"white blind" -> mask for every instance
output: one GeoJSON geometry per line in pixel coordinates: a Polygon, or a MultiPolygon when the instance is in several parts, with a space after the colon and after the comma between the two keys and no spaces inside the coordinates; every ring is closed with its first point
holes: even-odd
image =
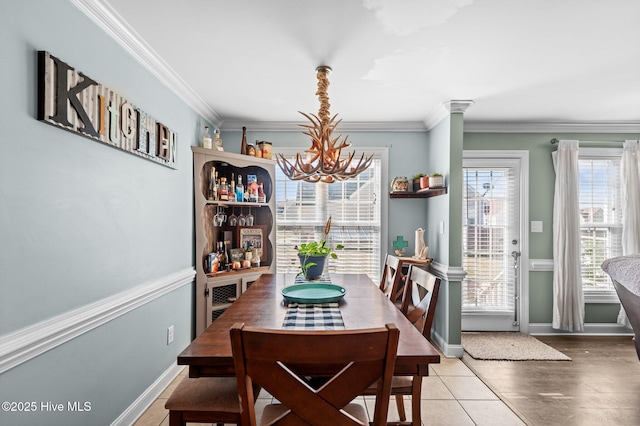
{"type": "Polygon", "coordinates": [[[608,258],[622,255],[621,239],[622,235],[622,212],[620,194],[620,156],[608,157],[579,154],[579,205],[581,217],[581,266],[584,291],[614,291],[610,278],[601,268],[602,262],[608,258]]]}
{"type": "Polygon", "coordinates": [[[511,256],[510,229],[517,225],[517,214],[516,182],[514,168],[504,168],[464,167],[463,175],[463,267],[467,273],[462,286],[462,310],[467,311],[490,311],[513,312],[514,306],[514,278],[513,260],[511,256]]]}
{"type": "Polygon", "coordinates": [[[328,272],[349,273],[359,272],[366,273],[375,281],[379,279],[381,240],[381,206],[379,201],[381,190],[381,159],[374,159],[371,166],[356,177],[346,181],[329,184],[321,183],[311,183],[289,180],[277,166],[276,171],[276,272],[299,272],[299,261],[294,246],[324,237],[324,227],[329,216],[333,219],[328,241],[332,248],[341,243],[346,248],[336,252],[339,259],[329,259],[328,272]]]}

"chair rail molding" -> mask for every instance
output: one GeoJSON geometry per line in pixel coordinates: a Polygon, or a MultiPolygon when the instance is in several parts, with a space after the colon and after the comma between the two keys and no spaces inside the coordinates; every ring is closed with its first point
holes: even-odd
{"type": "Polygon", "coordinates": [[[161,278],[68,312],[24,328],[0,337],[0,374],[13,368],[45,352],[106,323],[185,285],[193,283],[196,271],[192,268],[188,268],[161,278]]]}
{"type": "Polygon", "coordinates": [[[551,272],[554,270],[554,266],[553,259],[529,259],[529,272],[551,272]]]}
{"type": "Polygon", "coordinates": [[[444,280],[449,281],[462,281],[467,274],[465,270],[461,267],[454,267],[436,262],[430,263],[430,269],[433,274],[444,280]]]}

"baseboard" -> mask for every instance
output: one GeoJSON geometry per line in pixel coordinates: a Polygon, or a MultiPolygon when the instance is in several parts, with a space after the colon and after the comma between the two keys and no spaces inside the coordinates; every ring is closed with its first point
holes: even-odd
{"type": "Polygon", "coordinates": [[[588,323],[584,325],[584,332],[571,332],[564,330],[559,330],[553,329],[551,323],[529,323],[529,334],[534,335],[586,335],[597,336],[618,335],[616,336],[625,335],[632,336],[634,335],[632,330],[622,325],[610,323],[588,323]]]}
{"type": "Polygon", "coordinates": [[[133,424],[162,393],[173,381],[185,367],[174,364],[168,369],[116,419],[111,424],[111,426],[128,426],[133,424]]]}
{"type": "Polygon", "coordinates": [[[461,344],[450,344],[445,341],[444,338],[434,331],[432,333],[432,340],[441,351],[446,358],[462,358],[464,352],[463,348],[461,344]]]}
{"type": "Polygon", "coordinates": [[[107,298],[24,328],[9,334],[0,337],[0,374],[68,341],[100,326],[135,309],[185,285],[192,283],[195,275],[194,268],[188,268],[107,298]]]}

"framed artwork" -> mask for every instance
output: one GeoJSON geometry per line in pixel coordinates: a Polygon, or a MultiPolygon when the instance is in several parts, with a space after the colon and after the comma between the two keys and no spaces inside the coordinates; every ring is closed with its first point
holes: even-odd
{"type": "Polygon", "coordinates": [[[267,236],[267,226],[263,225],[258,225],[254,226],[238,226],[238,244],[240,248],[246,247],[247,243],[250,243],[251,247],[257,250],[261,262],[265,262],[267,260],[265,243],[267,236]]]}
{"type": "Polygon", "coordinates": [[[240,248],[235,248],[230,250],[231,260],[232,261],[240,261],[244,260],[244,250],[240,248]]]}

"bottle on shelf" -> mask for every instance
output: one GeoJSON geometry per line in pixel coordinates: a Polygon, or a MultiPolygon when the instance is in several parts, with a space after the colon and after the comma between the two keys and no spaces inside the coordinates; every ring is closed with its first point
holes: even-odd
{"type": "Polygon", "coordinates": [[[258,189],[259,187],[255,178],[249,183],[249,201],[252,202],[258,202],[258,189]]]}
{"type": "Polygon", "coordinates": [[[212,141],[211,137],[209,133],[209,127],[205,126],[203,134],[201,140],[201,146],[204,148],[208,149],[212,149],[212,141]]]}
{"type": "Polygon", "coordinates": [[[229,186],[230,184],[229,191],[229,201],[236,201],[236,191],[235,184],[236,186],[234,174],[233,172],[231,175],[231,180],[229,186]]]}
{"type": "Polygon", "coordinates": [[[223,243],[223,249],[225,254],[226,262],[226,269],[229,270],[231,266],[232,262],[232,259],[230,255],[230,250],[229,246],[231,245],[231,242],[225,240],[223,243]]]}
{"type": "Polygon", "coordinates": [[[219,199],[222,201],[229,201],[229,197],[228,186],[227,182],[226,177],[223,177],[219,180],[221,180],[219,192],[219,199]]]}
{"type": "Polygon", "coordinates": [[[244,200],[244,186],[242,183],[242,176],[238,174],[238,181],[236,185],[236,201],[241,202],[245,201],[244,200]]]}
{"type": "Polygon", "coordinates": [[[240,153],[245,155],[248,154],[247,149],[246,128],[247,127],[243,127],[242,130],[243,134],[242,132],[241,152],[240,153]]]}
{"type": "Polygon", "coordinates": [[[215,167],[212,166],[210,172],[208,189],[207,198],[209,201],[213,201],[216,199],[215,186],[215,167]]]}
{"type": "Polygon", "coordinates": [[[218,129],[217,129],[215,130],[214,131],[214,139],[212,143],[213,146],[219,151],[224,151],[221,136],[220,138],[220,133],[218,129]]]}
{"type": "Polygon", "coordinates": [[[218,172],[216,170],[214,178],[213,196],[213,200],[216,201],[218,200],[219,186],[218,172]]]}
{"type": "Polygon", "coordinates": [[[260,183],[258,187],[258,202],[261,203],[265,203],[266,201],[266,199],[263,187],[263,183],[260,183]]]}
{"type": "Polygon", "coordinates": [[[216,251],[218,255],[219,270],[221,271],[226,269],[227,264],[227,260],[226,253],[224,248],[224,244],[222,241],[218,241],[217,244],[217,249],[216,251]]]}

